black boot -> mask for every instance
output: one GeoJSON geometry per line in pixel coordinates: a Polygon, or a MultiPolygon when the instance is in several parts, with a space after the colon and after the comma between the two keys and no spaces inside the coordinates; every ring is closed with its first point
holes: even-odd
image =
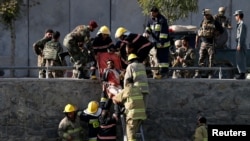
{"type": "Polygon", "coordinates": [[[245,73],[240,73],[240,75],[236,76],[236,79],[241,79],[241,80],[246,78],[245,75],[245,73]]]}

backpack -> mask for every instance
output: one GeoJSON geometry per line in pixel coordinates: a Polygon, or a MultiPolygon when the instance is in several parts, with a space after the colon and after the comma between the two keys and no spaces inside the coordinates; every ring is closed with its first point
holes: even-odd
{"type": "Polygon", "coordinates": [[[59,42],[55,42],[51,41],[47,43],[46,43],[44,48],[43,51],[44,59],[49,59],[56,60],[58,59],[58,55],[60,46],[60,43],[59,42]]]}

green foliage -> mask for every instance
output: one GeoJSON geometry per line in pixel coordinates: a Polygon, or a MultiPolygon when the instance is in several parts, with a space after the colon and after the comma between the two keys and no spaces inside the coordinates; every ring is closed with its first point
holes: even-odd
{"type": "Polygon", "coordinates": [[[1,22],[8,27],[11,26],[11,25],[16,19],[20,14],[20,0],[1,0],[0,3],[0,22],[1,22]]]}
{"type": "Polygon", "coordinates": [[[198,0],[138,0],[138,2],[141,8],[142,8],[142,12],[146,15],[149,15],[150,13],[150,9],[154,6],[158,7],[162,15],[164,15],[168,20],[170,24],[172,24],[176,21],[183,18],[187,18],[191,12],[197,12],[198,10],[198,0]]]}

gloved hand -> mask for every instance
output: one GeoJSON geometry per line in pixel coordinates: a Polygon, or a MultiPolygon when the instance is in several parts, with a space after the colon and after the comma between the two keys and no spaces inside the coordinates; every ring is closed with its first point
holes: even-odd
{"type": "Polygon", "coordinates": [[[145,32],[145,34],[144,32],[142,36],[148,39],[149,38],[149,34],[145,32]]]}
{"type": "Polygon", "coordinates": [[[125,71],[123,71],[121,72],[119,78],[120,76],[120,80],[123,80],[125,75],[125,71]]]}

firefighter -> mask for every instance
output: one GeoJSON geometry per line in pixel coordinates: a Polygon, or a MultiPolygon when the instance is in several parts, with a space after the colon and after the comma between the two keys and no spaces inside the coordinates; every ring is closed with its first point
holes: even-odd
{"type": "Polygon", "coordinates": [[[116,127],[118,119],[118,116],[114,114],[111,114],[109,110],[107,109],[103,109],[100,118],[99,116],[100,127],[97,137],[98,139],[96,140],[101,141],[116,141],[116,127]]]}
{"type": "Polygon", "coordinates": [[[151,65],[153,67],[158,67],[161,69],[159,70],[153,70],[153,78],[158,79],[160,79],[165,76],[167,77],[168,73],[169,61],[169,51],[170,43],[169,32],[169,28],[167,20],[159,11],[160,10],[156,7],[153,7],[151,10],[151,17],[148,22],[144,33],[143,35],[146,37],[150,37],[148,36],[151,35],[153,40],[154,46],[150,54],[152,54],[153,57],[151,58],[153,59],[151,65]]]}
{"type": "MultiPolygon", "coordinates": [[[[115,47],[111,38],[110,35],[111,34],[109,28],[105,25],[101,27],[97,33],[97,36],[94,38],[92,46],[94,52],[95,60],[99,62],[97,63],[101,63],[98,61],[102,61],[104,60],[100,60],[105,53],[110,52],[115,52],[115,47]]],[[[91,77],[93,78],[96,77],[95,73],[93,72],[91,77]]],[[[93,67],[96,67],[96,63],[94,64],[95,66],[93,67]]]]}
{"type": "MultiPolygon", "coordinates": [[[[149,53],[153,46],[153,44],[146,38],[139,34],[129,32],[126,28],[122,27],[120,27],[116,30],[115,37],[116,38],[120,39],[122,43],[121,42],[120,49],[120,53],[123,60],[126,60],[127,60],[127,55],[131,53],[133,53],[137,55],[138,57],[138,61],[142,63],[143,62],[148,58],[149,53]],[[127,48],[126,50],[126,44],[128,44],[129,43],[133,43],[134,45],[132,50],[128,50],[130,51],[129,53],[127,48]]],[[[127,65],[127,62],[125,61],[126,63],[127,65]]]]}
{"type": "MultiPolygon", "coordinates": [[[[149,94],[148,79],[147,80],[146,70],[144,65],[138,61],[138,57],[135,54],[131,53],[130,55],[129,53],[128,59],[129,65],[127,67],[124,77],[124,88],[127,84],[126,85],[126,81],[128,78],[132,78],[135,86],[139,87],[139,88],[143,94],[149,94]]],[[[128,44],[127,46],[132,46],[132,44],[128,44]]]]}
{"type": "Polygon", "coordinates": [[[141,93],[141,89],[138,87],[134,85],[134,82],[132,78],[128,78],[127,80],[126,78],[126,85],[124,89],[118,94],[114,96],[115,95],[109,95],[115,104],[123,103],[125,105],[126,125],[126,132],[128,141],[135,141],[136,139],[136,133],[140,127],[143,121],[147,119],[144,100],[144,95],[141,93]]]}
{"type": "Polygon", "coordinates": [[[77,26],[74,30],[67,34],[64,39],[63,44],[68,50],[70,57],[71,55],[71,60],[73,64],[74,62],[74,67],[76,67],[76,69],[74,71],[73,77],[76,78],[83,79],[87,79],[90,77],[87,77],[87,72],[85,69],[87,62],[88,64],[88,59],[89,59],[87,54],[83,54],[80,47],[78,46],[82,46],[86,45],[87,47],[92,45],[91,44],[90,32],[93,32],[98,26],[96,22],[94,21],[90,21],[88,25],[81,25],[77,26]],[[81,45],[82,44],[84,45],[81,45]]]}
{"type": "Polygon", "coordinates": [[[194,137],[194,141],[207,141],[208,139],[207,124],[206,125],[207,121],[205,117],[199,117],[197,122],[197,126],[195,130],[194,137]]]}
{"type": "Polygon", "coordinates": [[[81,118],[79,119],[87,123],[88,123],[88,141],[97,141],[97,136],[100,126],[99,119],[100,113],[101,115],[102,110],[103,109],[99,108],[99,103],[96,101],[91,101],[88,103],[88,107],[83,111],[80,111],[76,114],[81,118]]]}
{"type": "Polygon", "coordinates": [[[71,104],[67,104],[64,109],[65,116],[61,121],[58,128],[58,134],[62,141],[83,141],[83,129],[79,119],[77,116],[76,111],[76,107],[71,104]]]}

